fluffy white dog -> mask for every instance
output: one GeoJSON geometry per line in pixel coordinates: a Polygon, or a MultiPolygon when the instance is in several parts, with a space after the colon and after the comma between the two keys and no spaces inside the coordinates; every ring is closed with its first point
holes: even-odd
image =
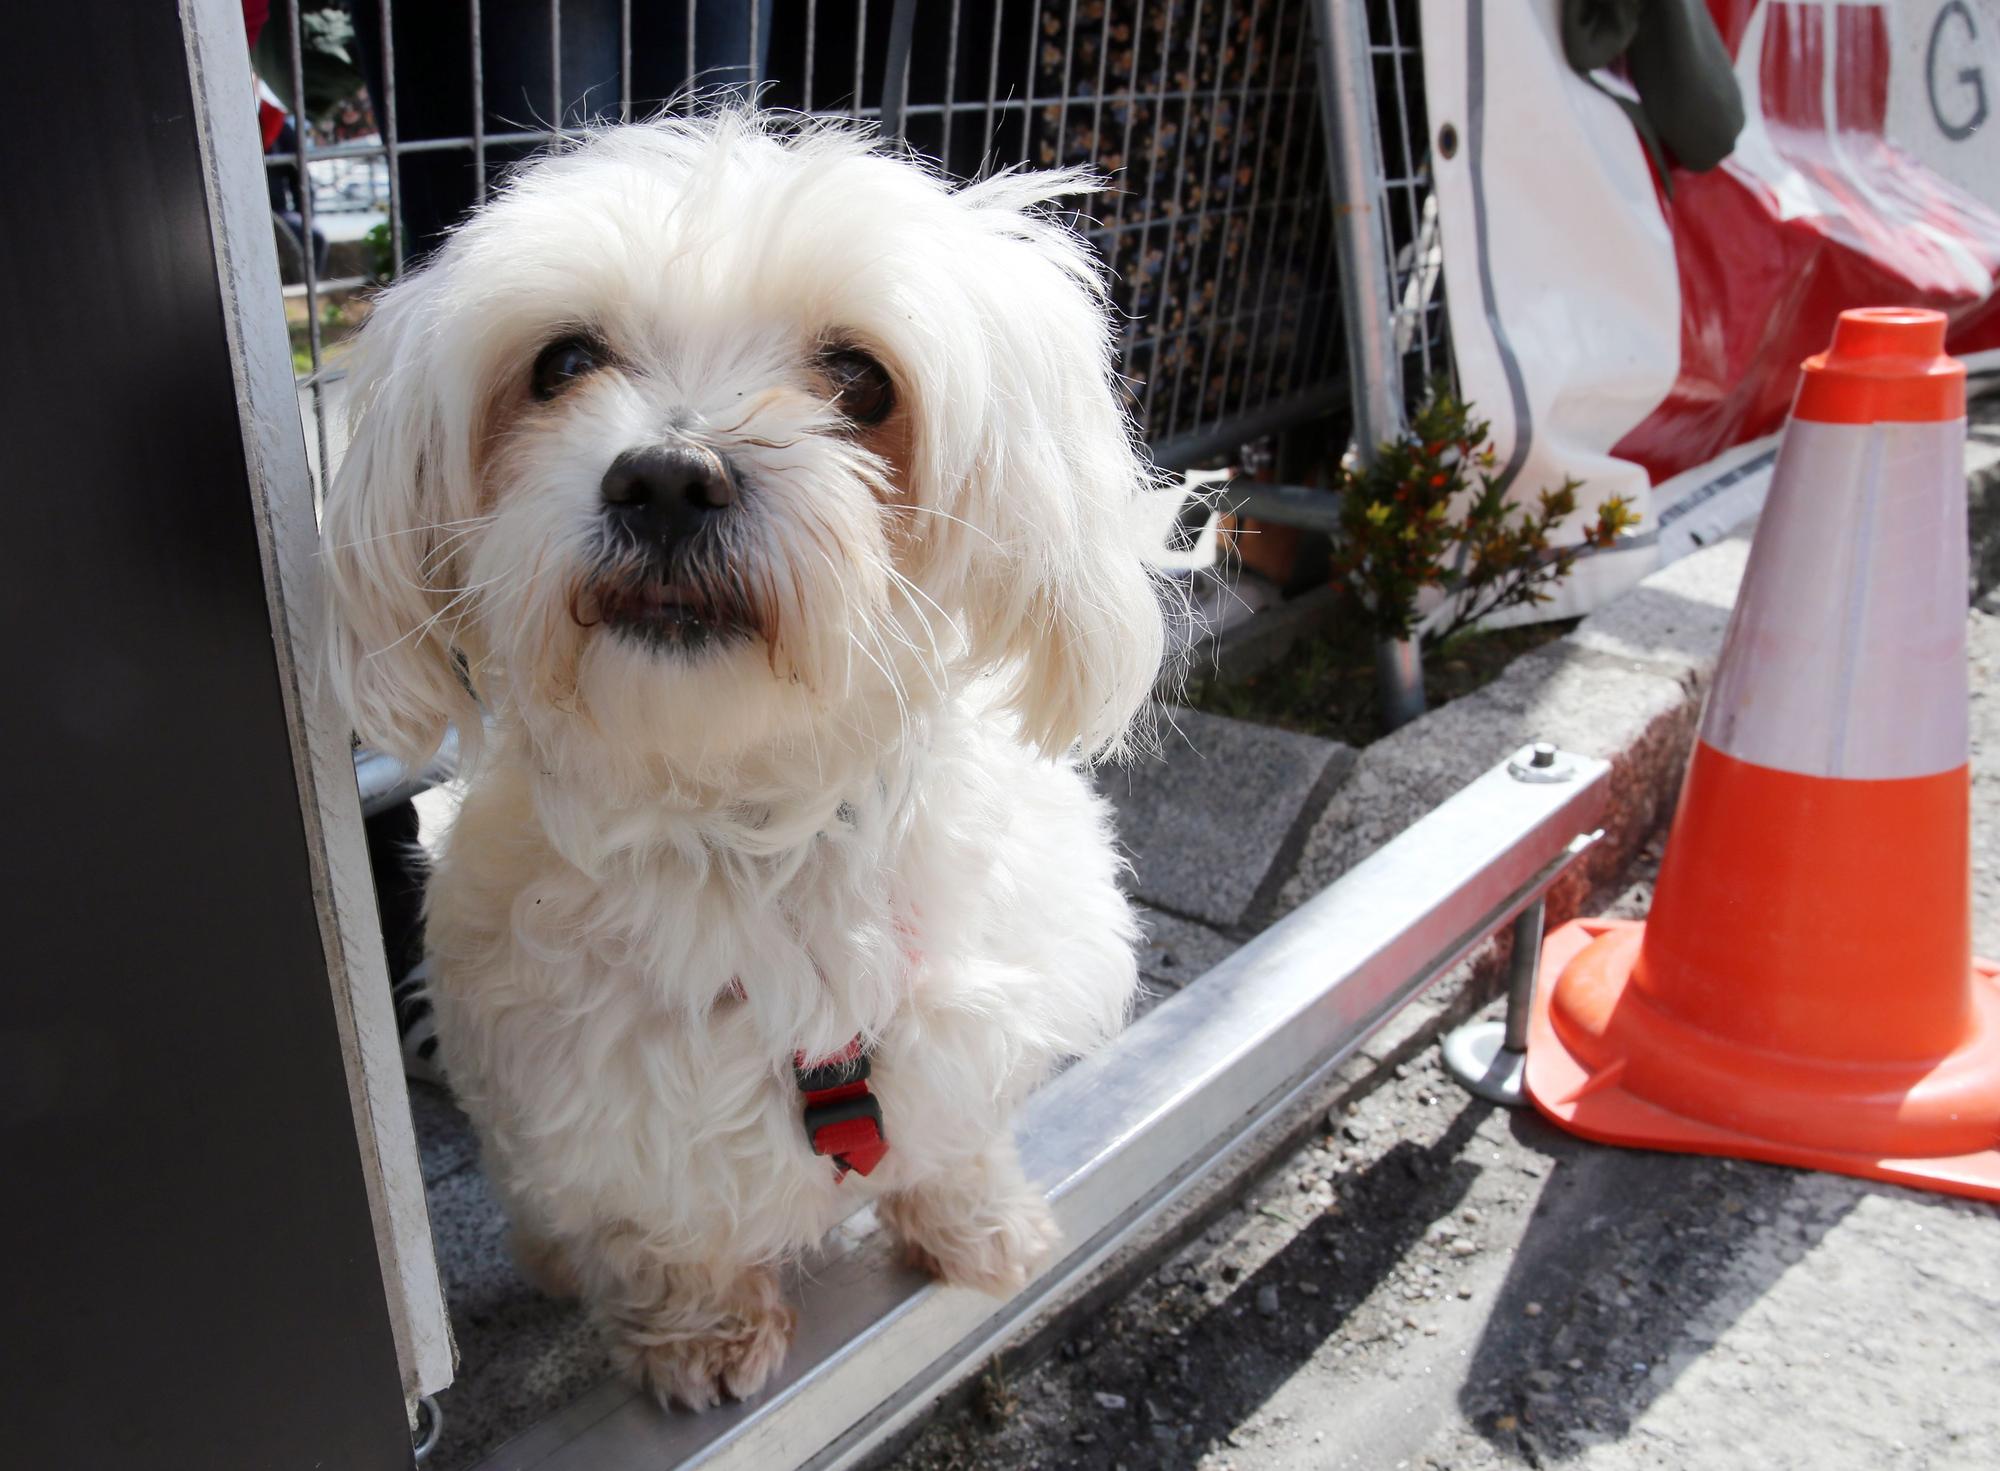
{"type": "Polygon", "coordinates": [[[731,112],[604,131],[527,169],[419,271],[384,294],[358,346],[353,444],[324,510],[333,678],[364,738],[415,761],[452,725],[477,752],[468,797],[431,880],[428,929],[445,1061],[514,1220],[519,1259],[544,1285],[582,1293],[638,1381],[693,1408],[754,1392],[781,1362],[793,1325],[774,1268],[870,1198],[910,1254],[949,1282],[1003,1294],[1020,1287],[1056,1244],[1051,1212],[1019,1167],[1009,1118],[1038,1079],[1120,1027],[1136,985],[1133,932],[1105,809],[1077,767],[1124,742],[1162,659],[1162,608],[1131,528],[1145,473],[1114,390],[1106,305],[1087,249],[1042,207],[1088,182],[1071,173],[1012,174],[958,189],[849,130],[731,112]]]}

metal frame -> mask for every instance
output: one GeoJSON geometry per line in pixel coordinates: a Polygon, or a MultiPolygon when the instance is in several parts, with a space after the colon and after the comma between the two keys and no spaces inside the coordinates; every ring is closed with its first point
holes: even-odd
{"type": "MultiPolygon", "coordinates": [[[[1358,320],[1340,285],[1347,275],[1322,139],[1310,116],[1316,96],[1349,97],[1306,64],[1310,25],[1327,0],[1109,0],[1094,18],[1074,0],[990,0],[990,24],[960,0],[921,8],[912,0],[822,9],[816,0],[789,0],[785,18],[803,21],[803,51],[792,76],[766,77],[761,53],[795,28],[760,25],[761,5],[747,0],[750,50],[737,74],[781,103],[872,120],[909,147],[965,174],[1012,166],[1082,165],[1116,177],[1109,188],[1076,201],[1076,224],[1106,258],[1114,304],[1124,323],[1117,360],[1155,456],[1168,469],[1233,455],[1242,443],[1338,413],[1350,388],[1335,319],[1358,320]],[[836,21],[853,29],[852,69],[835,65],[836,21]],[[841,75],[840,97],[826,97],[828,72],[841,75]]],[[[300,202],[301,278],[287,293],[304,301],[306,371],[297,378],[319,487],[340,456],[337,428],[343,370],[321,321],[328,298],[372,286],[364,275],[320,279],[314,248],[314,173],[336,162],[359,168],[385,198],[393,272],[404,268],[403,161],[422,154],[463,153],[472,165],[475,199],[486,197],[497,149],[551,143],[581,127],[581,118],[634,116],[633,0],[618,0],[617,95],[598,104],[566,94],[562,3],[549,0],[547,114],[535,126],[489,127],[486,48],[493,43],[492,4],[469,3],[471,115],[453,136],[404,138],[399,129],[394,0],[367,0],[381,27],[379,141],[320,144],[300,118],[295,151],[265,155],[266,169],[291,172],[300,202]]],[[[305,96],[308,61],[297,0],[277,10],[293,104],[305,96]]],[[[1369,72],[1367,21],[1358,6],[1337,6],[1361,27],[1351,77],[1369,72]]],[[[1370,296],[1383,333],[1406,342],[1385,287],[1370,296]]],[[[1408,59],[1392,6],[1384,55],[1408,59]]],[[[1399,181],[1415,203],[1420,184],[1405,149],[1399,181]]],[[[696,0],[686,0],[688,58],[697,58],[696,0]]]]}
{"type": "Polygon", "coordinates": [[[353,796],[350,732],[329,686],[310,674],[322,614],[317,589],[318,539],[304,444],[293,417],[297,400],[282,323],[270,310],[279,276],[254,120],[242,91],[243,12],[232,0],[181,0],[221,298],[265,569],[275,660],[283,686],[306,845],[381,1268],[405,1395],[412,1400],[451,1382],[454,1355],[437,1267],[378,924],[361,814],[353,796]]]}
{"type": "Polygon", "coordinates": [[[1413,397],[1452,367],[1443,279],[1443,248],[1430,164],[1433,141],[1429,123],[1421,49],[1417,44],[1420,0],[1371,0],[1368,55],[1378,87],[1377,110],[1383,208],[1383,246],[1389,258],[1393,289],[1393,333],[1396,353],[1401,360],[1406,397],[1413,397]],[[1386,75],[1390,85],[1384,90],[1378,83],[1386,75]]]}
{"type": "MultiPolygon", "coordinates": [[[[1395,224],[1386,207],[1388,195],[1375,75],[1378,62],[1386,57],[1397,91],[1403,175],[1398,184],[1407,209],[1415,210],[1417,174],[1413,158],[1403,63],[1410,50],[1401,45],[1397,0],[1378,0],[1392,38],[1388,47],[1374,45],[1368,10],[1352,0],[1314,0],[1314,16],[1339,257],[1346,343],[1352,396],[1354,455],[1363,466],[1374,463],[1381,443],[1404,435],[1407,400],[1402,368],[1415,328],[1428,372],[1430,341],[1428,316],[1411,325],[1396,308],[1390,268],[1395,251],[1395,224]]],[[[1425,713],[1426,702],[1419,640],[1379,637],[1375,650],[1376,681],[1384,728],[1394,730],[1425,713]]],[[[1424,253],[1424,263],[1407,271],[1403,297],[1425,311],[1426,289],[1441,281],[1441,259],[1434,269],[1428,257],[1437,252],[1434,226],[1427,237],[1412,213],[1409,250],[1424,253]]]]}
{"type": "Polygon", "coordinates": [[[1609,763],[1562,755],[1567,781],[1523,780],[1530,748],[1479,778],[1318,896],[1147,1015],[1108,1047],[1059,1076],[1031,1098],[1019,1130],[1028,1174],[1046,1185],[1070,1253],[1007,1303],[937,1286],[892,1263],[880,1236],[868,1236],[805,1266],[791,1286],[801,1328],[783,1377],[752,1402],[693,1416],[666,1414],[622,1384],[606,1384],[512,1441],[482,1463],[482,1471],[600,1471],[668,1467],[721,1471],[838,1470],[858,1464],[1217,1169],[1265,1124],[1314,1090],[1396,1011],[1544,895],[1590,844],[1608,801],[1609,763]]]}
{"type": "Polygon", "coordinates": [[[1395,349],[1389,261],[1384,230],[1385,186],[1367,11],[1352,0],[1315,0],[1313,8],[1336,239],[1340,266],[1345,334],[1353,397],[1355,451],[1363,463],[1372,463],[1378,444],[1401,433],[1405,408],[1400,358],[1395,349]]]}

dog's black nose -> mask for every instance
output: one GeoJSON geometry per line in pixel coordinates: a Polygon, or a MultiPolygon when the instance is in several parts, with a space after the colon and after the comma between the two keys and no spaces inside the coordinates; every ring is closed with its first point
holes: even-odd
{"type": "Polygon", "coordinates": [[[723,460],[712,451],[685,445],[651,447],[627,451],[616,459],[601,480],[601,494],[611,517],[638,536],[669,543],[685,538],[711,516],[734,503],[737,486],[723,460]]]}

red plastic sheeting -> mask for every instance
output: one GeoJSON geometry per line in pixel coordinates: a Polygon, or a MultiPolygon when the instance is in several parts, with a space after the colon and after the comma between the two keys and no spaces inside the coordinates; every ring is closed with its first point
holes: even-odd
{"type": "Polygon", "coordinates": [[[1758,65],[1745,67],[1741,47],[1758,42],[1755,0],[1709,0],[1745,81],[1748,124],[1733,156],[1710,174],[1674,169],[1663,209],[1673,235],[1682,302],[1680,373],[1664,402],[1614,447],[1613,454],[1643,464],[1655,483],[1782,426],[1804,358],[1824,345],[1841,310],[1858,306],[1925,306],[1945,312],[1951,321],[1950,350],[1961,353],[2000,347],[2000,300],[1993,287],[2000,264],[2000,213],[1922,164],[1886,137],[1890,67],[1889,11],[1875,5],[1765,0],[1758,65]]]}

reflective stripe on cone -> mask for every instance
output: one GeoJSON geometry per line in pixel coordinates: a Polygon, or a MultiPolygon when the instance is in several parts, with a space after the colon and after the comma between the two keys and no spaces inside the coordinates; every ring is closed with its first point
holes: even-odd
{"type": "Polygon", "coordinates": [[[1930,775],[1964,766],[1969,756],[1965,644],[1967,560],[1964,498],[1924,489],[1962,481],[1964,422],[1836,426],[1795,420],[1784,437],[1780,469],[1759,527],[1701,728],[1702,739],[1728,756],[1774,769],[1822,777],[1881,779],[1930,775]]]}

